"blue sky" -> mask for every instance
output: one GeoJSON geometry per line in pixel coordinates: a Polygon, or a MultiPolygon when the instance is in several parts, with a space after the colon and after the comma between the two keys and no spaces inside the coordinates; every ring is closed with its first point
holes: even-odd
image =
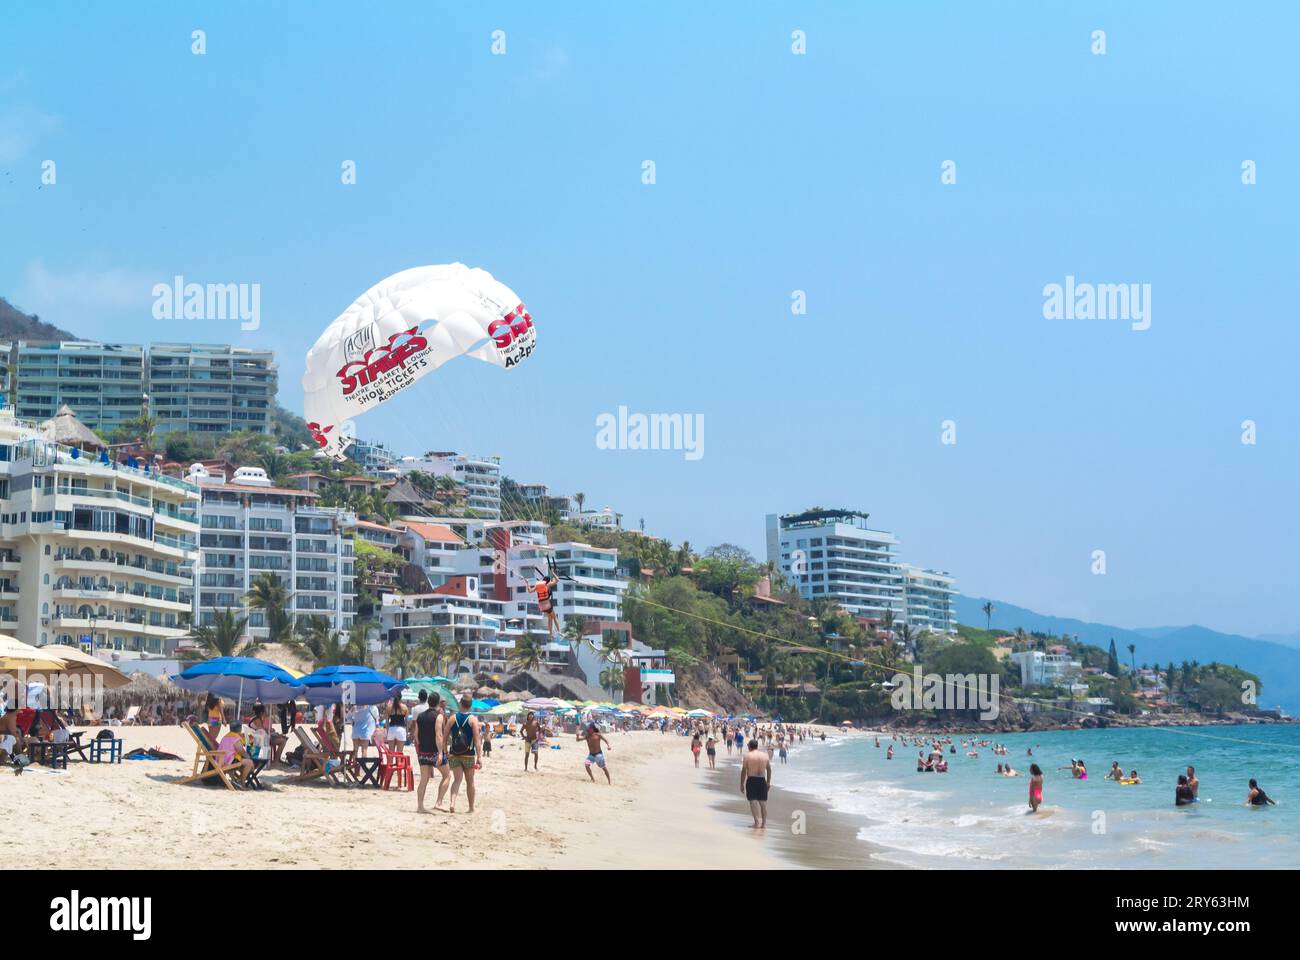
{"type": "Polygon", "coordinates": [[[585,494],[674,541],[739,543],[762,555],[764,514],[816,504],[857,507],[900,538],[904,558],[953,571],[964,589],[1055,614],[1135,626],[1191,622],[1246,633],[1300,629],[1297,609],[1296,252],[1300,12],[1295,5],[1111,4],[832,3],[490,4],[256,4],[8,4],[0,31],[0,295],[84,337],[118,341],[195,340],[272,347],[280,354],[282,403],[300,411],[302,355],[325,325],[373,282],[404,267],[458,260],[488,269],[522,295],[538,323],[539,353],[512,374],[479,364],[453,365],[359,422],[359,432],[414,453],[431,448],[501,453],[508,474],[585,494]],[[178,273],[193,281],[261,284],[262,329],[152,319],[150,287],[178,273]],[[634,411],[703,413],[706,456],[597,449],[595,416],[624,404],[634,411]],[[1043,286],[1070,275],[1087,282],[1152,284],[1152,325],[1042,318],[1043,286]],[[44,159],[57,161],[58,185],[38,189],[44,159]],[[808,314],[791,315],[791,291],[807,291],[808,314]],[[1240,443],[1242,420],[1257,421],[1258,444],[1240,443]],[[357,162],[358,184],[340,185],[342,161],[357,162]],[[191,54],[191,30],[206,30],[207,54],[191,54]],[[1241,184],[1242,160],[1257,162],[1258,184],[1241,184]],[[507,55],[491,55],[492,30],[506,31],[507,55]],[[940,184],[942,161],[957,162],[957,184],[940,184]],[[807,55],[791,54],[793,30],[807,32],[807,55]],[[939,443],[945,419],[957,422],[957,444],[939,443]],[[1090,572],[1095,549],[1106,550],[1107,575],[1090,572]],[[645,159],[656,162],[657,183],[640,182],[645,159]],[[1096,29],[1106,31],[1106,55],[1090,51],[1096,29]]]}

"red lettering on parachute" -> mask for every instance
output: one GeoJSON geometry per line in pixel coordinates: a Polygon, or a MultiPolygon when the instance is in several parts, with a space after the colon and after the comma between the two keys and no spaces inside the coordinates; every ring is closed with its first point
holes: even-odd
{"type": "Polygon", "coordinates": [[[533,326],[530,314],[526,310],[525,306],[521,303],[501,319],[493,321],[488,328],[488,335],[494,338],[494,342],[497,347],[503,349],[508,347],[518,337],[523,335],[533,326]],[[508,331],[496,334],[502,327],[508,327],[508,331]]]}
{"type": "Polygon", "coordinates": [[[427,339],[417,334],[418,326],[390,335],[388,344],[379,346],[367,352],[362,360],[348,362],[335,374],[343,384],[343,395],[350,395],[360,386],[372,383],[382,375],[399,366],[405,369],[405,362],[413,355],[425,349],[428,345],[427,339]],[[395,341],[400,337],[408,338],[395,348],[395,341]]]}

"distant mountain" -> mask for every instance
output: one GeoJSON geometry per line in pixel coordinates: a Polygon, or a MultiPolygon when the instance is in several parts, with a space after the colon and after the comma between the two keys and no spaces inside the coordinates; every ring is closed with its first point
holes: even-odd
{"type": "Polygon", "coordinates": [[[1279,644],[1284,646],[1300,648],[1300,632],[1290,634],[1268,634],[1260,635],[1255,638],[1261,641],[1279,644]]]}
{"type": "MultiPolygon", "coordinates": [[[[993,599],[992,628],[1013,632],[1018,626],[1028,632],[1042,632],[1059,636],[1067,633],[1083,642],[1106,649],[1113,638],[1122,661],[1162,665],[1194,660],[1203,664],[1214,661],[1240,667],[1259,676],[1263,685],[1259,705],[1269,707],[1280,704],[1290,713],[1300,713],[1300,648],[1262,639],[1222,633],[1200,626],[1164,627],[1132,629],[1047,615],[993,599]],[[1129,643],[1136,647],[1132,658],[1127,650],[1129,643]]],[[[987,620],[981,608],[988,599],[958,596],[954,605],[959,622],[983,628],[987,620]]]]}
{"type": "Polygon", "coordinates": [[[0,298],[0,339],[13,340],[19,339],[32,340],[73,340],[78,339],[75,335],[39,320],[38,316],[23,313],[3,298],[0,298]]]}

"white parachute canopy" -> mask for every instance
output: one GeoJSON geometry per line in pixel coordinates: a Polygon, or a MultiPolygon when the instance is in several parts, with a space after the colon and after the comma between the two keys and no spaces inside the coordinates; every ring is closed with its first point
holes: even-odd
{"type": "Polygon", "coordinates": [[[308,353],[303,381],[306,420],[319,446],[338,460],[356,435],[351,421],[359,414],[381,404],[452,359],[465,355],[511,370],[534,352],[537,334],[528,312],[515,294],[486,271],[457,264],[416,267],[389,276],[365,292],[327,328],[308,353]]]}

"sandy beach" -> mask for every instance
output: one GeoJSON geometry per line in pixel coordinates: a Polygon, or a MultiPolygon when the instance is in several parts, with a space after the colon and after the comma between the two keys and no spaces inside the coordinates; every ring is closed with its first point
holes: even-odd
{"type": "MultiPolygon", "coordinates": [[[[717,771],[693,768],[685,738],[648,732],[613,733],[608,758],[614,785],[589,782],[583,769],[584,747],[563,737],[541,755],[541,772],[523,772],[520,741],[499,739],[479,778],[476,812],[416,814],[414,792],[295,782],[295,773],[279,768],[262,773],[266,791],[238,791],[174,782],[190,774],[193,742],[180,727],[114,727],[126,748],[158,747],[186,758],[182,761],[125,761],[119,765],[71,763],[66,771],[33,766],[20,776],[1,771],[7,809],[23,813],[0,824],[0,841],[23,842],[26,866],[127,869],[200,866],[293,868],[404,867],[456,865],[510,868],[768,868],[818,864],[847,838],[822,811],[807,815],[812,828],[798,836],[791,832],[789,803],[774,790],[770,829],[763,834],[749,829],[748,808],[738,791],[735,760],[721,750],[717,771]]],[[[776,768],[777,785],[791,769],[776,768]]]]}

